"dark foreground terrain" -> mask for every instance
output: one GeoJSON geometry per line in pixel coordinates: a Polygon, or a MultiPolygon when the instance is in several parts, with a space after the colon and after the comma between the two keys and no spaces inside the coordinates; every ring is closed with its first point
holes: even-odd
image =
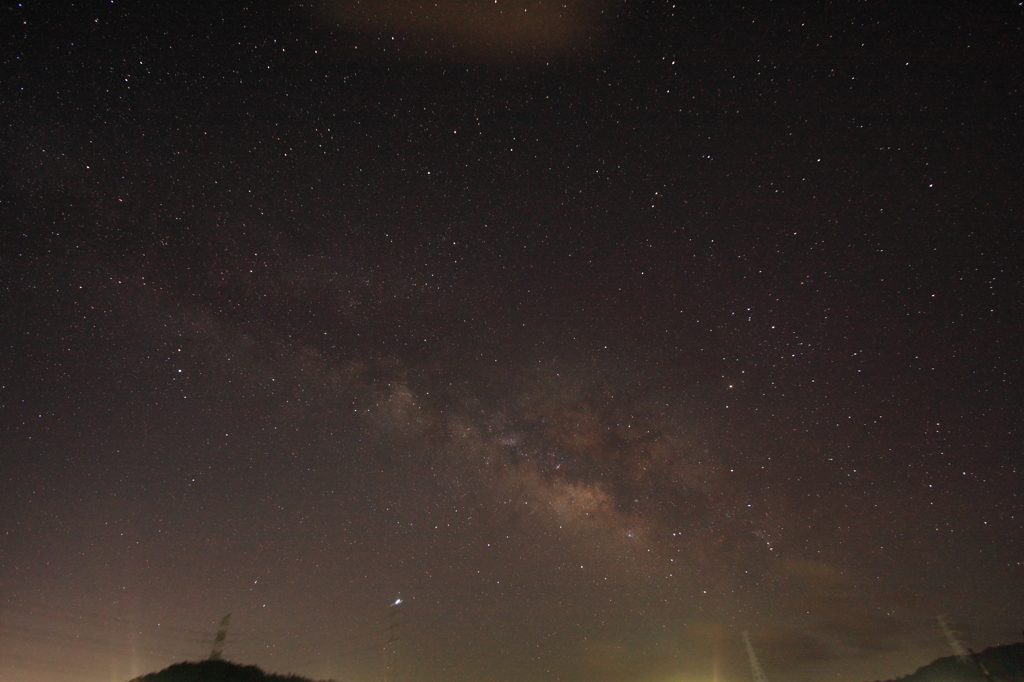
{"type": "Polygon", "coordinates": [[[162,670],[135,678],[132,682],[314,682],[307,678],[295,675],[283,675],[266,673],[254,665],[245,666],[227,661],[219,660],[207,660],[198,662],[183,662],[174,664],[162,670]]]}
{"type": "MultiPolygon", "coordinates": [[[[1013,682],[1024,682],[1024,642],[990,648],[965,661],[960,661],[951,656],[938,659],[910,674],[890,682],[1013,682]]],[[[221,660],[209,660],[197,662],[185,662],[174,664],[163,670],[135,678],[132,682],[314,682],[306,678],[295,675],[283,675],[266,673],[256,666],[245,666],[221,660]]]]}
{"type": "Polygon", "coordinates": [[[979,653],[973,658],[961,661],[952,656],[938,659],[911,674],[897,678],[896,682],[984,682],[990,679],[994,682],[1024,682],[1024,642],[993,647],[979,653]]]}

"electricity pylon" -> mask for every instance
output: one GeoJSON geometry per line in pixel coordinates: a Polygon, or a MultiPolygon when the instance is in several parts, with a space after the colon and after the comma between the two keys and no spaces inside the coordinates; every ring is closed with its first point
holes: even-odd
{"type": "Polygon", "coordinates": [[[748,636],[748,632],[744,631],[742,634],[742,640],[744,644],[749,661],[752,677],[752,682],[768,682],[763,670],[760,665],[753,647],[748,636]]]}
{"type": "Polygon", "coordinates": [[[388,638],[384,650],[384,682],[396,682],[398,674],[398,646],[400,631],[400,624],[399,620],[400,608],[403,600],[399,597],[391,605],[391,610],[389,615],[388,634],[388,638]]]}
{"type": "Polygon", "coordinates": [[[711,682],[720,682],[721,648],[721,630],[716,627],[713,632],[713,650],[712,673],[712,678],[711,682]]]}
{"type": "Polygon", "coordinates": [[[939,625],[947,640],[949,646],[953,654],[960,663],[968,663],[970,656],[965,646],[959,639],[956,632],[952,628],[949,618],[945,615],[941,615],[936,618],[939,625]]]}
{"type": "Polygon", "coordinates": [[[219,629],[215,636],[212,649],[208,660],[222,660],[223,648],[225,642],[231,614],[229,613],[221,620],[219,629]]]}

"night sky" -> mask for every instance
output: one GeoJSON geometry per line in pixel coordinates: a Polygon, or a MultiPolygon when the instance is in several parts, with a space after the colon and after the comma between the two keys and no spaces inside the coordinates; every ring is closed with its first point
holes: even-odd
{"type": "Polygon", "coordinates": [[[115,682],[208,654],[222,616],[232,613],[224,657],[272,671],[352,682],[746,682],[751,678],[740,636],[748,630],[770,682],[860,682],[903,675],[950,651],[935,619],[945,613],[972,649],[1018,641],[1024,621],[1024,222],[1024,10],[1019,3],[693,3],[562,0],[329,0],[324,3],[24,2],[1,8],[0,119],[0,682],[115,682]]]}

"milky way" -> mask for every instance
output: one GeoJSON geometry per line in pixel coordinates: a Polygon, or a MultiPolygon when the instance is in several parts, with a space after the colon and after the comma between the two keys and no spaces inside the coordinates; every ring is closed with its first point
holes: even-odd
{"type": "Polygon", "coordinates": [[[926,11],[861,4],[840,7],[694,8],[661,3],[373,2],[233,8],[119,3],[14,8],[4,51],[0,269],[0,682],[120,680],[208,654],[221,621],[231,613],[224,656],[269,670],[337,680],[642,681],[743,682],[751,677],[740,635],[747,631],[769,680],[852,682],[894,678],[949,652],[935,616],[948,613],[961,638],[976,650],[1019,637],[1021,566],[1021,418],[1020,101],[1020,7],[926,11]]]}

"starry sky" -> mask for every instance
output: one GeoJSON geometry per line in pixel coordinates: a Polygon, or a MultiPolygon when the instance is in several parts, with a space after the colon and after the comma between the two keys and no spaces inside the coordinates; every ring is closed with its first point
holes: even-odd
{"type": "Polygon", "coordinates": [[[745,682],[751,678],[740,634],[748,630],[768,680],[856,682],[895,678],[950,652],[935,617],[947,613],[963,642],[976,649],[1019,640],[1024,612],[1024,461],[1022,457],[1024,12],[1019,3],[737,3],[603,0],[381,0],[304,2],[23,2],[3,6],[0,132],[0,682],[115,682],[208,654],[222,616],[232,614],[223,656],[272,671],[350,682],[745,682]]]}

